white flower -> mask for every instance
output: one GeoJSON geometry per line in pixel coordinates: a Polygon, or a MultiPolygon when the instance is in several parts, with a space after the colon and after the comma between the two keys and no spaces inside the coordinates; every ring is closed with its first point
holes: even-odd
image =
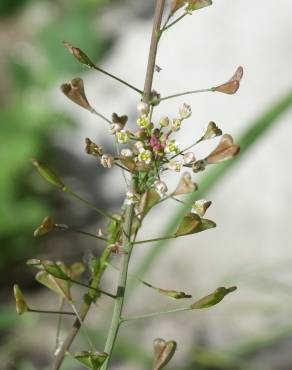
{"type": "Polygon", "coordinates": [[[181,119],[186,119],[190,117],[192,113],[192,111],[190,105],[189,105],[185,103],[179,108],[179,111],[181,119]]]}
{"type": "Polygon", "coordinates": [[[100,162],[103,167],[107,168],[111,168],[113,166],[114,162],[114,157],[110,154],[105,154],[101,156],[100,162]]]}
{"type": "Polygon", "coordinates": [[[179,149],[177,141],[173,140],[168,140],[170,141],[167,141],[165,149],[165,152],[171,154],[175,154],[175,155],[179,153],[180,151],[180,149],[179,149]]]}
{"type": "Polygon", "coordinates": [[[180,172],[182,167],[182,162],[176,161],[170,161],[168,164],[168,168],[171,170],[178,172],[180,172]]]}
{"type": "Polygon", "coordinates": [[[137,108],[138,112],[140,116],[147,115],[149,112],[149,105],[146,103],[142,101],[138,103],[137,108]]]}
{"type": "Polygon", "coordinates": [[[151,125],[151,123],[149,119],[146,115],[144,115],[137,119],[137,125],[143,129],[146,129],[150,127],[151,125]]]}
{"type": "Polygon", "coordinates": [[[139,151],[144,150],[144,146],[143,146],[142,142],[138,141],[136,142],[135,142],[134,146],[137,150],[137,151],[141,152],[139,151]]]}
{"type": "Polygon", "coordinates": [[[189,164],[195,161],[196,160],[195,157],[194,153],[190,152],[188,152],[184,154],[183,159],[184,164],[189,164]]]}
{"type": "Polygon", "coordinates": [[[111,134],[115,134],[122,130],[123,127],[124,126],[118,123],[114,123],[110,125],[110,130],[111,134]]]}
{"type": "Polygon", "coordinates": [[[160,180],[156,180],[158,181],[155,181],[154,185],[157,191],[162,198],[168,190],[166,183],[160,180]]]}
{"type": "Polygon", "coordinates": [[[149,164],[150,163],[152,158],[152,154],[150,150],[141,149],[138,156],[138,160],[145,163],[145,164],[149,164]]]}
{"type": "Polygon", "coordinates": [[[122,149],[121,151],[121,155],[124,157],[132,157],[133,155],[133,153],[131,149],[122,149]]]}
{"type": "Polygon", "coordinates": [[[136,193],[130,190],[128,191],[127,191],[126,195],[125,204],[127,204],[128,205],[137,203],[139,200],[139,194],[136,193]]]}
{"type": "Polygon", "coordinates": [[[182,121],[181,119],[173,119],[172,122],[171,127],[173,132],[175,132],[179,131],[181,127],[182,121]]]}
{"type": "Polygon", "coordinates": [[[167,117],[163,117],[159,120],[159,124],[163,127],[167,127],[169,124],[169,118],[167,117]]]}
{"type": "Polygon", "coordinates": [[[118,142],[122,144],[126,144],[129,140],[129,133],[125,130],[120,130],[120,131],[116,133],[116,138],[118,142]]]}

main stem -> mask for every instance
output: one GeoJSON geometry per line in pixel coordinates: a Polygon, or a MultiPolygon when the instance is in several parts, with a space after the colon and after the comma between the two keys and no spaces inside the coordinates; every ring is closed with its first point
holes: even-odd
{"type": "Polygon", "coordinates": [[[119,277],[119,281],[117,291],[117,296],[115,302],[114,310],[110,327],[104,351],[109,355],[107,359],[101,368],[101,370],[105,370],[108,369],[109,363],[120,326],[125,294],[127,280],[128,270],[129,263],[133,246],[130,238],[133,218],[134,212],[134,205],[128,205],[125,216],[124,227],[123,242],[123,246],[127,253],[123,255],[122,260],[122,264],[119,277]]]}
{"type": "Polygon", "coordinates": [[[144,87],[144,95],[143,99],[145,102],[149,102],[151,96],[151,92],[153,80],[155,66],[158,44],[160,36],[160,31],[161,23],[163,12],[165,5],[165,0],[156,0],[156,4],[154,18],[152,33],[150,46],[148,60],[146,75],[144,87]]]}
{"type": "MultiPolygon", "coordinates": [[[[122,314],[124,302],[126,286],[127,282],[128,268],[134,243],[131,240],[131,231],[134,213],[134,205],[132,204],[127,206],[124,223],[123,246],[127,252],[122,258],[122,264],[119,276],[119,283],[117,291],[117,297],[115,303],[114,310],[108,336],[104,350],[108,355],[108,357],[102,366],[100,370],[107,370],[109,365],[115,343],[122,320],[122,314]]],[[[143,95],[143,99],[145,102],[149,102],[151,96],[151,92],[157,52],[158,44],[160,36],[160,28],[165,4],[165,0],[156,0],[155,12],[154,17],[152,33],[145,81],[143,95]]]]}

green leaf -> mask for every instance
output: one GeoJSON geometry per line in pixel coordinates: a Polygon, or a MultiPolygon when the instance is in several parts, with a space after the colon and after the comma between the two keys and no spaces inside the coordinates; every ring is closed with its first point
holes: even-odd
{"type": "Polygon", "coordinates": [[[108,354],[104,352],[102,353],[97,352],[93,352],[81,351],[82,352],[77,352],[74,356],[76,360],[77,360],[87,367],[89,369],[96,370],[100,368],[107,358],[108,354]]]}
{"type": "Polygon", "coordinates": [[[221,287],[217,288],[214,292],[202,298],[194,303],[189,307],[192,309],[199,309],[208,308],[217,304],[221,301],[222,301],[225,296],[230,293],[236,290],[238,288],[234,286],[229,288],[221,287]]]}

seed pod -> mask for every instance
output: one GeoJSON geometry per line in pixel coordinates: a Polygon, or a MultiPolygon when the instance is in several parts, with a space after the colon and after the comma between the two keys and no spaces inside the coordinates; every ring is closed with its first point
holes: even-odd
{"type": "Polygon", "coordinates": [[[13,287],[14,294],[16,306],[16,310],[18,315],[21,315],[27,311],[28,311],[28,306],[25,300],[24,296],[21,291],[18,285],[16,283],[13,287]]]}
{"type": "Polygon", "coordinates": [[[164,339],[158,338],[154,340],[154,355],[153,370],[160,370],[164,368],[169,362],[172,358],[176,350],[177,346],[177,345],[175,341],[167,341],[167,343],[164,339]]]}
{"type": "Polygon", "coordinates": [[[208,208],[211,206],[212,202],[210,201],[204,200],[206,199],[200,199],[202,200],[197,200],[193,205],[191,211],[191,213],[194,213],[202,217],[204,216],[208,208]]]}
{"type": "Polygon", "coordinates": [[[46,216],[43,220],[41,224],[35,229],[34,234],[33,232],[34,237],[39,237],[44,235],[54,230],[55,226],[51,218],[52,217],[46,216]]]}
{"type": "Polygon", "coordinates": [[[95,68],[95,65],[85,53],[80,49],[71,45],[69,42],[63,42],[64,45],[75,58],[82,64],[87,66],[91,68],[95,68]]]}
{"type": "Polygon", "coordinates": [[[85,141],[85,152],[90,155],[97,156],[102,156],[103,152],[102,148],[100,148],[97,144],[93,142],[88,138],[86,138],[85,141]]]}
{"type": "Polygon", "coordinates": [[[242,78],[243,74],[243,68],[240,66],[239,66],[234,74],[231,78],[230,80],[223,84],[212,88],[212,91],[215,91],[227,94],[235,94],[239,88],[240,86],[240,82],[242,78]]]}
{"type": "Polygon", "coordinates": [[[81,352],[77,352],[74,356],[74,358],[80,362],[86,367],[89,369],[96,370],[100,368],[107,358],[108,354],[104,352],[101,353],[97,352],[79,351],[81,352]]]}
{"type": "Polygon", "coordinates": [[[240,147],[234,143],[232,136],[225,133],[222,137],[220,142],[216,148],[206,157],[205,161],[209,164],[214,164],[222,162],[233,158],[239,153],[240,149],[240,147]]]}
{"type": "Polygon", "coordinates": [[[46,180],[53,185],[59,188],[64,191],[66,191],[66,187],[55,173],[47,167],[47,165],[42,162],[35,159],[33,159],[32,162],[33,164],[37,169],[40,175],[46,180]]]}
{"type": "Polygon", "coordinates": [[[171,6],[171,10],[170,8],[172,14],[174,13],[179,9],[184,6],[184,5],[186,1],[187,0],[172,0],[171,6]]]}
{"type": "Polygon", "coordinates": [[[186,9],[188,11],[194,11],[208,6],[212,5],[212,0],[188,0],[188,5],[186,9]]]}
{"type": "Polygon", "coordinates": [[[118,124],[122,125],[122,129],[124,127],[128,120],[128,116],[126,115],[119,116],[117,113],[113,113],[112,116],[112,122],[118,124]]]}
{"type": "Polygon", "coordinates": [[[198,187],[196,183],[192,181],[191,176],[188,172],[184,172],[181,177],[177,186],[173,194],[174,195],[179,195],[186,194],[194,192],[198,189],[198,187]]]}
{"type": "Polygon", "coordinates": [[[68,83],[66,83],[62,84],[60,88],[64,95],[76,104],[91,112],[95,110],[91,107],[91,106],[88,101],[85,93],[83,80],[80,78],[75,78],[68,83]]]}
{"type": "Polygon", "coordinates": [[[222,134],[222,130],[214,123],[216,122],[210,121],[208,125],[206,130],[203,135],[201,139],[200,139],[201,141],[215,138],[215,137],[223,135],[222,134]]]}
{"type": "Polygon", "coordinates": [[[200,299],[194,303],[189,307],[192,309],[199,309],[208,308],[217,304],[228,294],[236,290],[238,288],[234,286],[229,288],[221,287],[217,288],[214,292],[200,299]]]}

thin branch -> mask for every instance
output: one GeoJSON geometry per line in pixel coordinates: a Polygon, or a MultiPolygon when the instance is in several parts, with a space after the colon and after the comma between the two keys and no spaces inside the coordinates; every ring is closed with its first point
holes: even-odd
{"type": "Polygon", "coordinates": [[[142,91],[129,83],[114,75],[97,66],[94,66],[93,68],[98,71],[110,77],[123,84],[137,92],[142,95],[143,91],[142,91]]]}
{"type": "Polygon", "coordinates": [[[73,279],[69,279],[69,281],[77,285],[79,285],[87,288],[91,290],[91,289],[95,291],[105,295],[114,299],[116,298],[116,295],[114,295],[103,290],[98,288],[96,288],[86,284],[79,281],[77,281],[73,279]]]}
{"type": "Polygon", "coordinates": [[[210,88],[205,89],[193,90],[184,92],[171,95],[164,97],[163,96],[160,100],[162,101],[178,97],[187,95],[199,93],[212,92],[212,89],[210,88]]]}
{"type": "Polygon", "coordinates": [[[89,111],[105,121],[109,124],[112,124],[112,121],[104,116],[100,113],[96,111],[96,110],[92,108],[93,109],[89,111]]]}
{"type": "Polygon", "coordinates": [[[174,239],[178,237],[173,235],[171,236],[160,237],[158,238],[150,239],[139,241],[134,242],[135,246],[137,244],[144,244],[153,242],[162,241],[160,240],[174,239]]]}
{"type": "Polygon", "coordinates": [[[66,225],[58,224],[54,224],[55,228],[59,230],[64,231],[72,232],[87,236],[100,240],[107,242],[108,240],[107,238],[98,236],[92,233],[80,230],[74,229],[71,228],[66,225]]]}
{"type": "Polygon", "coordinates": [[[67,315],[75,316],[77,315],[73,312],[62,311],[46,310],[40,310],[28,308],[27,312],[35,313],[50,314],[67,315]]]}
{"type": "Polygon", "coordinates": [[[187,12],[185,12],[171,23],[170,24],[163,27],[161,31],[162,32],[164,32],[170,28],[182,19],[187,15],[191,14],[187,12]]]}
{"type": "Polygon", "coordinates": [[[169,314],[186,311],[191,310],[191,308],[189,307],[183,307],[185,308],[180,308],[169,310],[157,312],[155,312],[147,314],[132,316],[126,317],[122,317],[121,321],[122,323],[128,321],[138,320],[143,319],[169,314]]]}

